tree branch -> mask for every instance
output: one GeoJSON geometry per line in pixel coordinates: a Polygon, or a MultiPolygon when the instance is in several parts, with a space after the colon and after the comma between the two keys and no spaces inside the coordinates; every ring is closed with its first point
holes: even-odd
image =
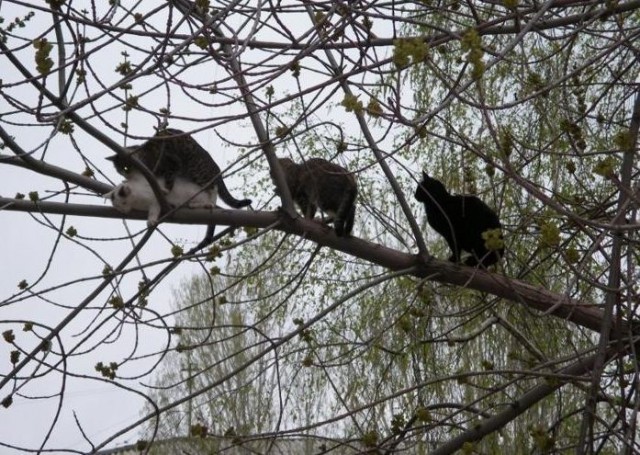
{"type": "MultiPolygon", "coordinates": [[[[20,167],[31,170],[37,173],[75,184],[87,189],[91,190],[99,194],[104,194],[112,190],[112,186],[89,177],[67,170],[67,169],[52,165],[40,160],[25,156],[9,156],[0,154],[0,164],[6,164],[20,167]]],[[[0,127],[0,137],[7,143],[7,136],[3,128],[0,127]]]]}
{"type": "MultiPolygon", "coordinates": [[[[511,403],[508,409],[503,412],[485,420],[472,428],[464,432],[432,451],[430,455],[444,455],[453,453],[461,448],[467,442],[476,441],[502,428],[518,416],[522,414],[546,397],[570,382],[561,379],[561,375],[580,376],[585,376],[593,369],[598,359],[597,353],[558,371],[559,377],[551,381],[547,381],[535,387],[518,399],[511,403]]],[[[609,346],[605,353],[607,363],[631,348],[628,342],[623,352],[618,347],[609,346]]]]}
{"type": "MultiPolygon", "coordinates": [[[[326,246],[391,270],[400,270],[416,267],[415,277],[438,283],[460,286],[491,294],[532,308],[571,322],[591,330],[600,331],[604,312],[592,303],[575,300],[565,295],[555,293],[540,287],[501,275],[432,258],[423,262],[418,256],[393,249],[357,238],[338,238],[329,227],[317,222],[301,218],[292,219],[279,212],[251,211],[217,209],[212,211],[191,209],[180,209],[163,221],[181,224],[209,224],[266,228],[280,221],[278,230],[303,237],[321,245],[326,246]]],[[[52,202],[34,202],[0,197],[0,206],[2,210],[109,218],[121,218],[145,220],[147,216],[145,212],[134,212],[125,217],[112,207],[52,202]]],[[[636,329],[636,325],[623,320],[613,325],[612,333],[627,334],[636,329]]]]}

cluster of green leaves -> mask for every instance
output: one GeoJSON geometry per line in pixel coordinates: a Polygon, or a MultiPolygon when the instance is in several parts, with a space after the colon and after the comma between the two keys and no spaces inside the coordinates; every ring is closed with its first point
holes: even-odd
{"type": "Polygon", "coordinates": [[[115,379],[116,375],[119,365],[115,362],[110,362],[107,366],[102,362],[98,362],[95,366],[95,370],[101,374],[102,376],[112,380],[115,379]]]}
{"type": "MultiPolygon", "coordinates": [[[[35,11],[31,11],[22,17],[16,17],[5,27],[0,27],[0,41],[7,43],[7,35],[13,32],[17,28],[25,28],[27,23],[35,16],[35,11]]],[[[0,25],[4,23],[4,18],[0,16],[0,25]]]]}
{"type": "Polygon", "coordinates": [[[468,52],[467,57],[468,62],[472,64],[472,77],[475,79],[480,79],[484,73],[485,64],[483,60],[484,54],[482,47],[481,37],[475,29],[469,29],[463,36],[461,42],[462,49],[468,52]]]}
{"type": "Polygon", "coordinates": [[[413,64],[419,63],[423,61],[427,58],[429,49],[428,45],[424,39],[419,37],[414,38],[400,38],[393,41],[393,62],[397,67],[401,69],[413,64]]]}
{"type": "Polygon", "coordinates": [[[485,231],[481,234],[483,239],[485,242],[485,247],[489,250],[498,250],[504,247],[504,242],[502,236],[502,231],[500,228],[485,231]]]}
{"type": "Polygon", "coordinates": [[[47,75],[52,68],[54,63],[50,56],[53,46],[46,38],[40,38],[33,41],[33,46],[36,50],[35,55],[36,69],[39,73],[43,75],[47,75]]]}
{"type": "Polygon", "coordinates": [[[363,103],[358,98],[358,96],[350,94],[345,94],[344,98],[340,104],[345,107],[346,112],[352,112],[359,113],[363,111],[363,103]]]}
{"type": "Polygon", "coordinates": [[[109,299],[109,303],[113,308],[118,310],[124,308],[125,305],[123,300],[121,296],[116,295],[109,299]]]}

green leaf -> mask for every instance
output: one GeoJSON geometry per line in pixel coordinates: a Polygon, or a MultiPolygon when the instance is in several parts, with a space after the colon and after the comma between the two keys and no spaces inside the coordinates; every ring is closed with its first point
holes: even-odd
{"type": "Polygon", "coordinates": [[[39,73],[43,75],[47,75],[50,71],[53,66],[54,62],[49,56],[53,47],[53,45],[45,38],[33,40],[33,46],[36,50],[35,57],[36,69],[39,73]]]}

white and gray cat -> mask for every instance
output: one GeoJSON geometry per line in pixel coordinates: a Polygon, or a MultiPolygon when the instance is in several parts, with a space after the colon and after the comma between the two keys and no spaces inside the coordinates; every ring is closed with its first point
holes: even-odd
{"type": "MultiPolygon", "coordinates": [[[[129,157],[133,156],[153,174],[166,197],[167,202],[171,207],[208,208],[215,208],[218,194],[227,205],[237,209],[250,205],[251,199],[238,200],[230,194],[222,177],[221,169],[209,154],[191,135],[176,129],[167,128],[159,131],[151,138],[143,144],[129,148],[129,155],[118,155],[107,158],[114,163],[117,172],[127,179],[105,196],[110,198],[115,208],[123,213],[128,213],[132,210],[148,211],[148,225],[157,224],[161,211],[160,204],[147,180],[140,171],[136,169],[129,157]]],[[[195,249],[202,248],[214,240],[215,224],[210,224],[205,237],[195,249]]]]}
{"type": "MultiPolygon", "coordinates": [[[[130,174],[128,179],[119,184],[111,191],[103,196],[110,199],[113,206],[122,213],[127,214],[134,210],[148,212],[147,224],[151,226],[157,224],[161,211],[161,206],[149,183],[142,174],[137,172],[130,174]]],[[[216,207],[217,193],[214,187],[205,190],[197,184],[183,178],[176,177],[171,190],[166,190],[165,198],[171,208],[187,207],[193,209],[197,208],[212,209],[216,207]]],[[[160,187],[165,189],[164,177],[157,180],[160,187]]]]}

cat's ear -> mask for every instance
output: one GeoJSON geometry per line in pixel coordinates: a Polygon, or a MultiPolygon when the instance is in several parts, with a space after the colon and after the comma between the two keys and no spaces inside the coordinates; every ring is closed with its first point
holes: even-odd
{"type": "Polygon", "coordinates": [[[422,175],[423,173],[423,178],[425,179],[429,178],[428,173],[427,175],[426,171],[423,170],[422,175]]]}
{"type": "MultiPolygon", "coordinates": [[[[125,158],[127,155],[133,155],[137,150],[141,148],[139,144],[134,146],[129,146],[123,147],[126,151],[125,158]]],[[[117,154],[106,157],[105,159],[114,163],[117,163],[118,161],[122,161],[123,158],[119,158],[119,154],[117,154]]]]}

